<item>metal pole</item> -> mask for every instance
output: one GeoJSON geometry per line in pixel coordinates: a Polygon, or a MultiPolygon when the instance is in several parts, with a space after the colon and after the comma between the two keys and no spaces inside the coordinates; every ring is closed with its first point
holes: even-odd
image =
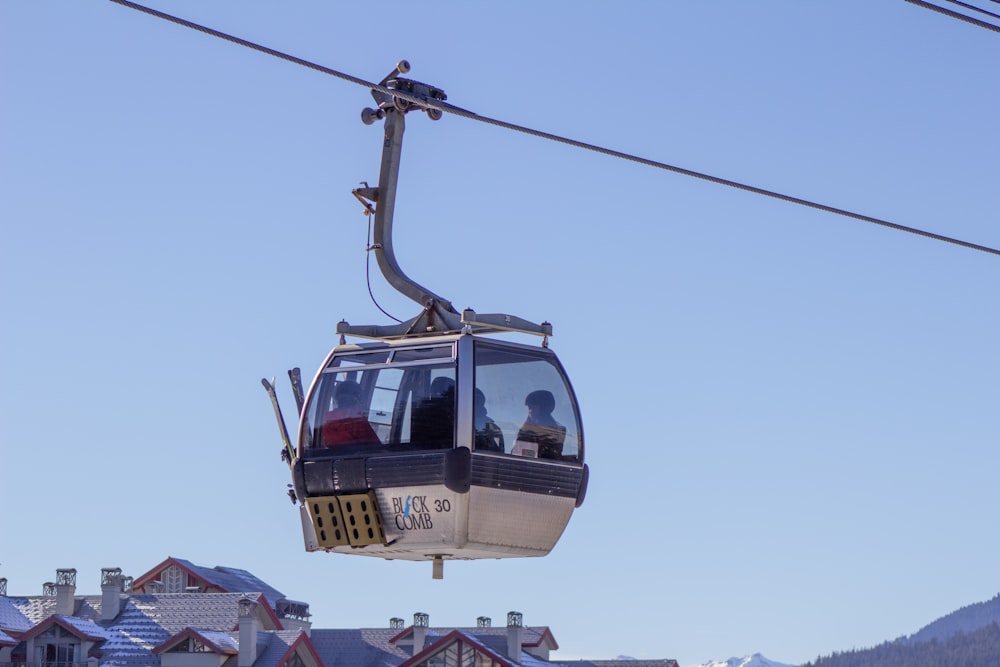
{"type": "Polygon", "coordinates": [[[373,233],[374,249],[380,269],[388,282],[396,289],[425,308],[435,302],[449,312],[455,312],[450,301],[426,289],[408,277],[401,269],[395,257],[392,242],[392,227],[397,185],[401,157],[402,139],[405,128],[404,114],[390,106],[385,109],[384,129],[385,135],[379,179],[378,194],[373,233]]]}

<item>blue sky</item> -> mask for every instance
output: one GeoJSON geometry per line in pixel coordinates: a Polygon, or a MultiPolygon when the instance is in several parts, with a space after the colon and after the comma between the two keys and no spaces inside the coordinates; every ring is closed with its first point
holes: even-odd
{"type": "MultiPolygon", "coordinates": [[[[286,409],[293,405],[284,371],[298,365],[309,378],[336,341],[335,322],[389,323],[370,301],[365,280],[366,219],[349,191],[361,181],[377,182],[382,129],[359,122],[371,99],[366,89],[106,2],[7,1],[0,4],[0,416],[3,420],[0,567],[12,594],[37,594],[59,567],[76,567],[80,591],[98,592],[100,568],[114,565],[135,576],[170,556],[249,569],[292,598],[309,601],[318,627],[372,627],[427,611],[433,626],[474,625],[476,616],[521,611],[527,624],[551,626],[563,658],[674,657],[684,665],[756,652],[789,664],[911,633],[943,614],[997,594],[1000,334],[1000,258],[741,192],[452,116],[408,118],[394,228],[397,257],[408,275],[462,307],[553,322],[552,345],[569,371],[582,406],[592,476],[588,497],[550,557],[447,564],[443,581],[431,580],[431,565],[304,553],[273,416],[259,378],[277,375],[286,409]]],[[[1000,247],[997,123],[1000,35],[897,0],[821,2],[499,3],[151,2],[165,11],[374,82],[405,57],[413,78],[442,87],[457,106],[496,118],[989,246],[1000,247]]],[[[373,268],[373,292],[386,310],[405,320],[415,306],[383,283],[373,268]]]]}

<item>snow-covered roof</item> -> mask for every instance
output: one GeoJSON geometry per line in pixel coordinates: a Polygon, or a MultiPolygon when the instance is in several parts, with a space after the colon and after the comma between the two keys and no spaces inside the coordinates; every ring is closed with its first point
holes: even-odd
{"type": "Polygon", "coordinates": [[[208,567],[202,566],[185,559],[174,557],[168,557],[165,561],[135,580],[134,585],[140,587],[171,565],[175,565],[204,581],[213,587],[226,592],[246,592],[250,591],[262,593],[272,608],[276,606],[277,601],[285,598],[285,595],[248,571],[242,569],[222,566],[208,567]]]}
{"type": "Polygon", "coordinates": [[[80,638],[90,641],[104,641],[108,635],[105,629],[95,624],[89,620],[60,614],[56,614],[48,617],[21,635],[21,640],[30,639],[46,631],[53,625],[59,625],[80,638]]]}
{"type": "Polygon", "coordinates": [[[308,641],[306,634],[301,630],[287,630],[275,632],[263,633],[258,638],[264,640],[264,646],[259,641],[257,657],[254,667],[279,667],[283,662],[290,649],[299,641],[304,642],[308,641]]]}
{"type": "Polygon", "coordinates": [[[239,648],[237,639],[225,632],[192,628],[188,628],[172,636],[153,649],[153,654],[160,654],[175,646],[180,642],[191,638],[208,647],[215,653],[229,655],[237,655],[239,648]]]}
{"type": "MultiPolygon", "coordinates": [[[[14,603],[14,598],[4,597],[0,597],[0,631],[6,631],[21,632],[30,629],[35,623],[21,610],[20,606],[14,603]]],[[[18,600],[26,600],[26,598],[15,598],[18,600]]]]}
{"type": "MultiPolygon", "coordinates": [[[[395,667],[413,656],[405,640],[413,635],[413,627],[402,629],[312,629],[310,637],[326,667],[395,667]]],[[[507,627],[476,627],[472,628],[429,628],[424,643],[425,649],[453,632],[459,632],[467,638],[500,656],[505,656],[507,651],[507,627]]],[[[548,641],[554,644],[550,630],[546,626],[522,628],[522,646],[536,646],[548,641]]],[[[517,663],[526,667],[551,667],[555,664],[523,652],[517,663]]],[[[662,662],[655,667],[668,667],[662,662]]]]}
{"type": "MultiPolygon", "coordinates": [[[[0,644],[15,645],[15,652],[24,650],[24,636],[58,621],[78,635],[97,642],[96,650],[102,664],[118,667],[160,667],[159,654],[170,647],[163,644],[181,634],[199,637],[219,653],[230,656],[223,667],[234,667],[239,646],[239,602],[246,596],[257,603],[263,627],[258,631],[257,659],[253,667],[280,667],[293,650],[308,650],[323,667],[397,667],[413,658],[412,643],[415,628],[334,629],[282,630],[271,600],[287,600],[281,593],[245,570],[234,568],[203,568],[183,559],[169,558],[140,578],[151,581],[171,565],[183,568],[214,589],[230,592],[124,593],[118,596],[117,614],[111,621],[102,620],[103,596],[74,596],[74,616],[55,615],[55,596],[0,597],[0,644]]],[[[516,660],[507,659],[507,626],[463,628],[427,628],[423,648],[428,649],[445,637],[477,644],[480,649],[522,667],[677,667],[672,660],[545,661],[523,650],[516,660]]],[[[559,648],[547,626],[531,626],[520,628],[522,646],[527,650],[559,648]]]]}
{"type": "MultiPolygon", "coordinates": [[[[159,660],[152,656],[153,649],[174,635],[188,628],[197,628],[201,631],[220,634],[211,636],[228,646],[238,646],[230,635],[239,624],[239,600],[248,596],[258,602],[263,597],[260,593],[220,593],[135,594],[122,596],[124,600],[120,613],[111,621],[100,621],[99,606],[100,596],[77,598],[77,610],[86,614],[86,619],[79,616],[57,616],[60,620],[86,636],[103,638],[100,647],[103,663],[113,663],[118,667],[145,667],[158,664],[159,660]]],[[[0,609],[6,609],[3,617],[11,627],[5,629],[26,632],[53,616],[54,600],[50,597],[0,598],[0,609]]]]}
{"type": "Polygon", "coordinates": [[[392,644],[390,640],[399,633],[398,629],[312,629],[310,636],[318,654],[326,667],[395,667],[408,658],[408,653],[392,644]]]}
{"type": "Polygon", "coordinates": [[[107,631],[102,627],[90,620],[73,616],[59,614],[51,617],[61,624],[69,629],[79,636],[97,640],[103,640],[107,638],[107,631]]]}

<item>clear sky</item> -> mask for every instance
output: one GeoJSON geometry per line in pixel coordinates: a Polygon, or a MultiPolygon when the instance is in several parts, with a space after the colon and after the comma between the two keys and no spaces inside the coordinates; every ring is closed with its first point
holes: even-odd
{"type": "MultiPolygon", "coordinates": [[[[349,190],[378,178],[382,126],[363,126],[359,111],[373,102],[364,88],[103,1],[4,0],[0,5],[0,448],[0,570],[13,594],[38,594],[59,567],[76,567],[80,592],[99,593],[99,569],[116,565],[135,577],[169,556],[248,569],[293,598],[309,602],[317,627],[379,627],[421,611],[437,626],[460,626],[519,610],[528,625],[549,625],[561,647],[556,658],[673,657],[684,665],[756,652],[789,664],[894,638],[1000,591],[997,471],[1000,467],[1000,258],[824,213],[455,117],[408,116],[395,227],[397,257],[408,275],[462,307],[553,322],[552,345],[571,374],[582,407],[592,476],[588,498],[547,558],[451,563],[435,582],[430,565],[304,552],[272,411],[259,379],[277,375],[287,413],[293,404],[285,372],[296,365],[310,378],[335,341],[335,322],[390,323],[370,301],[365,279],[367,220],[349,190]]],[[[149,0],[159,9],[374,82],[405,57],[413,78],[445,89],[451,103],[484,115],[998,248],[1000,35],[897,0],[717,2],[294,2],[149,0]]],[[[373,267],[372,291],[385,309],[404,320],[418,309],[384,283],[373,267]]]]}

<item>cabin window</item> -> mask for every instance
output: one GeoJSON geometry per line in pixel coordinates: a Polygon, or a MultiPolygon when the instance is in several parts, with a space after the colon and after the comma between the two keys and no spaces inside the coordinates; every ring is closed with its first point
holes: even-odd
{"type": "Polygon", "coordinates": [[[345,452],[344,446],[369,449],[374,446],[396,451],[454,447],[456,361],[454,344],[417,348],[388,349],[335,355],[311,392],[302,425],[302,440],[306,448],[318,452],[345,452]]]}
{"type": "Polygon", "coordinates": [[[554,460],[582,461],[582,431],[574,395],[563,370],[554,355],[541,350],[520,349],[491,345],[486,341],[477,341],[475,357],[474,442],[477,450],[554,460]]]}

